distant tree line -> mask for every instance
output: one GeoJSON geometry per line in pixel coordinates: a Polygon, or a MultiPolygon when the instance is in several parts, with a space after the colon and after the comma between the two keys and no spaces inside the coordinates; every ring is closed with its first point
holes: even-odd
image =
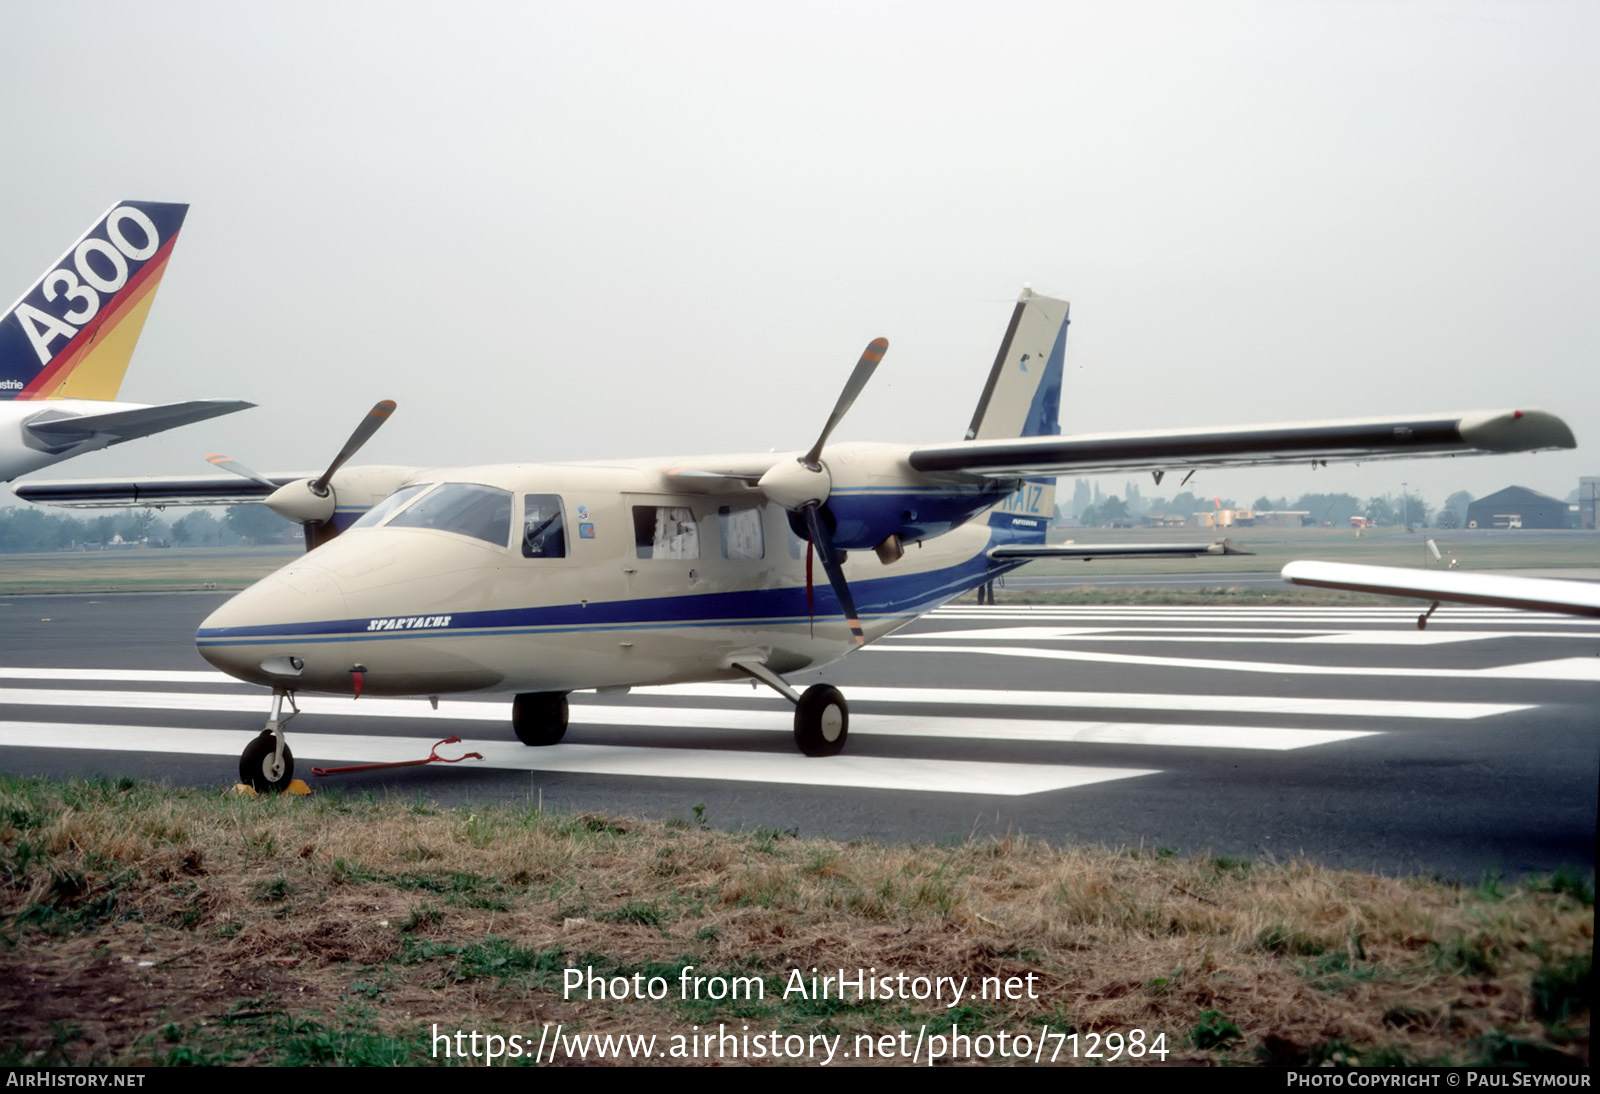
{"type": "Polygon", "coordinates": [[[258,505],[228,506],[220,518],[209,509],[197,508],[171,519],[161,512],[147,508],[133,508],[100,515],[80,517],[35,507],[0,508],[0,553],[40,552],[105,549],[112,546],[141,544],[166,547],[218,547],[298,542],[301,530],[258,505]]]}
{"type": "MultiPolygon", "coordinates": [[[[1442,509],[1435,509],[1419,493],[1409,492],[1381,495],[1362,500],[1351,494],[1305,493],[1296,498],[1260,496],[1249,507],[1259,511],[1298,511],[1306,513],[1304,524],[1346,526],[1352,517],[1361,516],[1380,526],[1407,525],[1413,527],[1464,528],[1467,508],[1474,498],[1465,490],[1451,494],[1442,509]]],[[[1058,515],[1075,518],[1081,526],[1111,525],[1164,516],[1188,519],[1200,511],[1240,508],[1232,497],[1200,496],[1186,490],[1169,499],[1159,496],[1144,498],[1137,482],[1126,482],[1124,496],[1107,495],[1081,478],[1073,482],[1072,502],[1058,506],[1058,515]]]]}

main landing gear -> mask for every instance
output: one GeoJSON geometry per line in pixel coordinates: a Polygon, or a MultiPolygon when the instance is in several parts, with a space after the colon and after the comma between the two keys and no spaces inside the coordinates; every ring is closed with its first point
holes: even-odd
{"type": "Polygon", "coordinates": [[[807,689],[800,697],[795,710],[794,731],[797,745],[805,755],[815,757],[831,756],[840,753],[845,745],[848,732],[848,708],[842,693],[832,685],[818,684],[807,689]]]}
{"type": "Polygon", "coordinates": [[[243,751],[240,761],[240,781],[259,793],[282,792],[288,788],[293,778],[294,766],[293,756],[285,741],[284,727],[299,712],[290,693],[286,691],[274,691],[272,713],[264,729],[243,751]],[[286,697],[292,710],[286,717],[282,713],[282,704],[286,697]]]}
{"type": "Polygon", "coordinates": [[[556,744],[561,740],[567,730],[569,709],[566,693],[560,692],[518,694],[513,702],[512,723],[514,731],[521,742],[529,746],[544,746],[556,744]]]}
{"type": "Polygon", "coordinates": [[[752,662],[735,662],[731,665],[771,688],[795,704],[794,732],[797,746],[806,756],[819,757],[837,755],[845,748],[848,732],[848,707],[842,694],[836,687],[824,684],[813,685],[802,694],[798,692],[763,664],[752,662]]]}

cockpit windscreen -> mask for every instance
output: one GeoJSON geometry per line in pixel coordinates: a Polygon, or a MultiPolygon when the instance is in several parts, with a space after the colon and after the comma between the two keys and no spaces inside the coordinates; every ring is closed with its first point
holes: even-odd
{"type": "Polygon", "coordinates": [[[392,493],[371,508],[350,526],[353,528],[373,527],[379,524],[391,514],[417,496],[419,492],[431,488],[432,484],[416,484],[406,486],[392,493]]]}
{"type": "Polygon", "coordinates": [[[509,545],[512,519],[512,494],[508,491],[476,484],[448,483],[442,485],[403,510],[388,523],[387,527],[427,528],[469,536],[503,547],[509,545]]]}

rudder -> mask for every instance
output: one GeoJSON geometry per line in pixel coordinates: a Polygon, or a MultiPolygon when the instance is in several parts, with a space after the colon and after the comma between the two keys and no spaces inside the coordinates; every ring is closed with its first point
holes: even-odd
{"type": "Polygon", "coordinates": [[[113,206],[55,262],[0,319],[0,398],[27,400],[71,398],[101,400],[115,399],[189,207],[185,204],[124,201],[113,206]]]}
{"type": "MultiPolygon", "coordinates": [[[[1037,295],[1023,288],[966,435],[967,440],[980,440],[1059,435],[1059,413],[1064,371],[1064,354],[1069,322],[1069,302],[1037,295]]],[[[1033,477],[991,511],[990,524],[1012,530],[1022,539],[1043,541],[1055,508],[1055,477],[1033,477]]]]}

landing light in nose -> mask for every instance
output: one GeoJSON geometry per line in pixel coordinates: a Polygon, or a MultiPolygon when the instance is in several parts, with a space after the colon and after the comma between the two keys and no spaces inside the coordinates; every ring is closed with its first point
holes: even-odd
{"type": "Polygon", "coordinates": [[[293,678],[299,676],[304,668],[304,661],[299,657],[290,655],[274,657],[261,661],[260,666],[261,670],[269,675],[293,678]]]}

